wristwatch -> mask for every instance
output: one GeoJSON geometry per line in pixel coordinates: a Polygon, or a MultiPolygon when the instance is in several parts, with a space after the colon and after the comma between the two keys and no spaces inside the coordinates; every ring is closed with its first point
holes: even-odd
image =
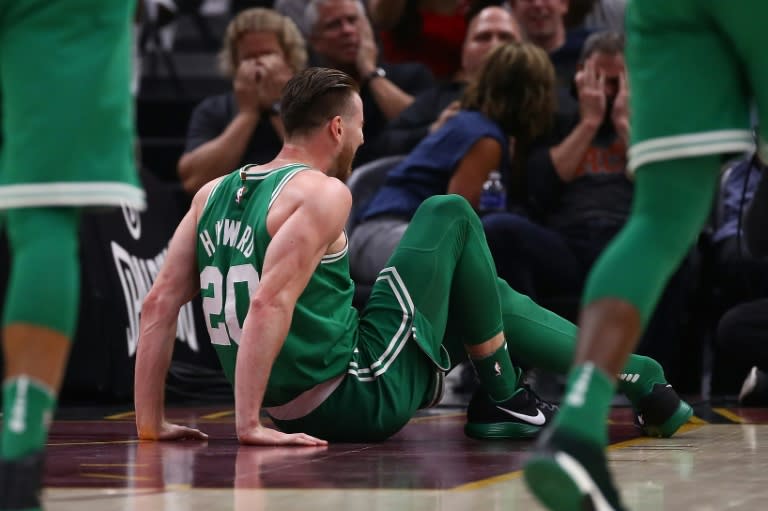
{"type": "Polygon", "coordinates": [[[363,84],[366,85],[372,80],[376,78],[385,78],[387,74],[385,70],[381,67],[377,67],[366,76],[365,75],[363,84]]]}
{"type": "Polygon", "coordinates": [[[278,116],[280,115],[281,111],[281,105],[279,101],[277,101],[272,104],[268,110],[269,115],[278,116]]]}

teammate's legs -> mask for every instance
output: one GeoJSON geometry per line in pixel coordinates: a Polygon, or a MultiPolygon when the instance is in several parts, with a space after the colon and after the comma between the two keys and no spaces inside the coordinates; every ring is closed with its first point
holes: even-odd
{"type": "Polygon", "coordinates": [[[674,11],[665,13],[662,3],[649,1],[635,5],[628,18],[631,29],[628,35],[627,56],[633,97],[633,145],[630,151],[630,167],[637,170],[633,208],[628,222],[594,265],[585,288],[574,371],[570,378],[572,390],[595,388],[590,407],[568,406],[569,402],[581,402],[579,392],[573,400],[566,399],[564,408],[556,423],[567,429],[578,429],[595,443],[605,444],[607,432],[602,417],[608,410],[614,378],[633,349],[654,309],[667,281],[695,240],[709,213],[718,183],[720,152],[745,150],[748,146],[746,101],[741,96],[743,84],[729,47],[709,28],[707,15],[688,2],[664,4],[674,11]],[[719,83],[708,83],[697,79],[696,71],[702,60],[718,69],[719,83]],[[666,15],[664,22],[681,22],[680,26],[665,31],[666,25],[651,24],[666,15]],[[584,414],[594,418],[586,422],[581,420],[584,414]],[[685,53],[688,57],[683,59],[674,50],[685,53]]]}
{"type": "Polygon", "coordinates": [[[110,3],[93,0],[72,0],[52,3],[39,0],[0,3],[0,86],[2,101],[4,142],[0,156],[0,207],[9,210],[3,214],[10,244],[12,264],[3,320],[3,340],[5,356],[4,417],[0,448],[0,509],[39,509],[38,495],[42,468],[42,451],[77,320],[79,303],[78,210],[65,206],[126,204],[140,206],[143,202],[132,162],[132,130],[129,88],[129,33],[133,2],[110,3]]]}
{"type": "MultiPolygon", "coordinates": [[[[595,503],[602,499],[612,504],[605,509],[620,509],[619,499],[610,480],[601,451],[607,442],[607,419],[614,391],[615,377],[633,349],[668,279],[684,256],[707,217],[718,179],[718,157],[700,157],[677,161],[652,163],[638,172],[632,214],[626,226],[596,263],[587,284],[574,366],[569,376],[565,398],[545,442],[545,450],[554,446],[570,452],[547,453],[533,457],[526,468],[526,478],[537,496],[553,509],[566,509],[583,499],[584,490],[575,485],[576,476],[565,468],[576,463],[566,456],[573,455],[592,478],[595,503]]],[[[684,405],[670,410],[671,421],[678,422],[690,416],[690,408],[684,405]]],[[[662,435],[668,425],[662,423],[660,429],[662,435]]]]}
{"type": "Polygon", "coordinates": [[[6,223],[12,258],[3,322],[5,373],[3,385],[3,401],[4,417],[0,451],[3,472],[2,509],[33,509],[37,507],[36,496],[42,460],[42,452],[47,436],[47,431],[63,375],[71,339],[74,333],[79,303],[78,212],[71,208],[44,209],[30,208],[6,212],[6,223]]]}
{"type": "Polygon", "coordinates": [[[593,267],[585,289],[576,357],[561,410],[539,449],[526,466],[527,482],[539,499],[552,509],[572,509],[585,500],[605,509],[620,509],[621,503],[610,477],[602,449],[608,440],[606,422],[616,376],[635,345],[667,281],[695,239],[710,210],[718,180],[719,152],[742,151],[749,147],[746,114],[738,66],[733,62],[731,50],[712,29],[701,3],[649,0],[629,5],[627,56],[633,102],[633,144],[630,154],[630,169],[638,169],[631,218],[593,267]],[[718,82],[700,81],[696,71],[704,66],[714,69],[718,82]]]}
{"type": "Polygon", "coordinates": [[[584,422],[583,416],[595,417],[607,412],[610,405],[614,375],[619,373],[645,327],[668,280],[696,239],[710,211],[719,176],[719,158],[714,155],[695,158],[651,163],[638,172],[632,213],[625,227],[607,248],[592,270],[585,290],[578,345],[574,362],[576,367],[570,378],[572,385],[587,373],[594,374],[596,396],[591,402],[595,407],[568,406],[569,398],[556,423],[568,428],[578,426],[585,436],[602,444],[607,440],[605,424],[598,418],[584,422]],[[592,429],[599,424],[604,427],[592,429]],[[602,378],[611,375],[606,381],[602,378]]]}

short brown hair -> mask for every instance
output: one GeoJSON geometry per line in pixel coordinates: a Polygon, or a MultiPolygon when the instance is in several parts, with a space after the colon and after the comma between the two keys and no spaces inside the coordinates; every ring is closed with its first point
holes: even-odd
{"type": "Polygon", "coordinates": [[[239,61],[237,53],[237,43],[244,34],[252,32],[267,32],[274,33],[285,55],[288,64],[296,73],[304,68],[307,62],[307,51],[304,39],[295,23],[289,18],[280,14],[272,9],[262,8],[251,8],[241,12],[228,24],[224,37],[223,45],[218,57],[220,66],[225,75],[233,76],[237,69],[239,61]]]}
{"type": "Polygon", "coordinates": [[[348,112],[353,94],[360,92],[356,81],[344,72],[334,69],[318,67],[313,67],[300,72],[286,83],[281,100],[281,115],[284,126],[286,137],[305,134],[321,126],[326,122],[337,115],[343,115],[348,112]]]}
{"type": "Polygon", "coordinates": [[[530,43],[506,43],[498,46],[487,56],[477,77],[469,83],[462,97],[461,105],[463,109],[479,111],[501,126],[505,134],[525,140],[529,140],[544,133],[549,124],[556,105],[555,82],[555,72],[548,55],[540,48],[530,43]]]}
{"type": "Polygon", "coordinates": [[[602,31],[591,34],[584,42],[578,63],[582,64],[590,57],[594,54],[599,52],[608,55],[618,55],[624,53],[625,43],[625,39],[623,35],[619,33],[610,31],[602,31]]]}

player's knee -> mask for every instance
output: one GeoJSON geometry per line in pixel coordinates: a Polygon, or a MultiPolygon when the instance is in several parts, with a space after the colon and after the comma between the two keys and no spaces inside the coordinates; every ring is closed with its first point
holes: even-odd
{"type": "Polygon", "coordinates": [[[9,278],[7,306],[4,311],[3,321],[7,324],[19,322],[39,325],[61,333],[70,339],[74,332],[79,298],[79,283],[78,236],[77,232],[78,216],[76,211],[62,208],[30,208],[7,212],[7,227],[13,261],[9,278]],[[41,307],[41,296],[45,305],[41,307]]]}
{"type": "Polygon", "coordinates": [[[64,257],[77,257],[79,212],[71,208],[25,208],[6,212],[8,236],[12,253],[16,256],[29,250],[42,251],[39,255],[54,258],[58,260],[64,257]]]}
{"type": "Polygon", "coordinates": [[[423,202],[419,209],[434,215],[441,216],[446,216],[452,218],[460,217],[466,215],[476,216],[470,204],[464,197],[454,194],[449,195],[437,195],[429,198],[423,202]]]}

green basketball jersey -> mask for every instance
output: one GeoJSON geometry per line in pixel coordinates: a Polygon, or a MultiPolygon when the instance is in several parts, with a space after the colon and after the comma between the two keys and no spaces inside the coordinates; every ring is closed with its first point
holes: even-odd
{"type": "MultiPolygon", "coordinates": [[[[249,297],[258,287],[266,251],[271,239],[266,227],[266,219],[270,207],[287,182],[299,172],[311,170],[302,165],[294,164],[268,171],[256,172],[247,166],[226,176],[212,191],[204,207],[197,228],[197,258],[200,274],[203,311],[210,337],[228,380],[234,385],[235,362],[243,324],[249,305],[249,297]]],[[[324,256],[297,302],[288,335],[272,369],[263,403],[265,407],[282,405],[313,386],[347,372],[357,342],[358,313],[352,306],[354,288],[350,277],[346,245],[341,252],[324,256]]]]}

